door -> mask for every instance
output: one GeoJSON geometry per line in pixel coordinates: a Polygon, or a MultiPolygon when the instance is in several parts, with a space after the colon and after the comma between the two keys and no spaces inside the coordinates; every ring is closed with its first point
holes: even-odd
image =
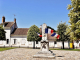
{"type": "Polygon", "coordinates": [[[16,39],[14,39],[14,44],[16,44],[16,39]]]}
{"type": "Polygon", "coordinates": [[[9,44],[9,39],[7,39],[6,44],[9,44]]]}

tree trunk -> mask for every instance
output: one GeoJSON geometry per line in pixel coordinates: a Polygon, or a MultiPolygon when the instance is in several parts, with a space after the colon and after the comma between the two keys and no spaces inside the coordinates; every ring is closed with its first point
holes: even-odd
{"type": "Polygon", "coordinates": [[[74,41],[72,39],[72,47],[74,50],[74,41]]]}
{"type": "Polygon", "coordinates": [[[64,41],[62,41],[63,47],[64,50],[64,41]]]}
{"type": "Polygon", "coordinates": [[[33,49],[35,49],[35,41],[33,41],[33,49]]]}

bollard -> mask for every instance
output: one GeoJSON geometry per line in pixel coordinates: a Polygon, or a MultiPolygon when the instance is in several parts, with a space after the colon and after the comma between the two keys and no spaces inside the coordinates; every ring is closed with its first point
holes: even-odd
{"type": "Polygon", "coordinates": [[[20,49],[20,46],[19,47],[20,49]]]}
{"type": "Polygon", "coordinates": [[[36,48],[37,50],[37,45],[36,48]]]}
{"type": "Polygon", "coordinates": [[[76,48],[77,50],[77,45],[76,48]]]}
{"type": "Polygon", "coordinates": [[[12,44],[11,47],[12,49],[12,44]]]}
{"type": "Polygon", "coordinates": [[[5,49],[5,44],[4,47],[5,49]]]}
{"type": "Polygon", "coordinates": [[[61,48],[62,50],[62,45],[61,48]]]}

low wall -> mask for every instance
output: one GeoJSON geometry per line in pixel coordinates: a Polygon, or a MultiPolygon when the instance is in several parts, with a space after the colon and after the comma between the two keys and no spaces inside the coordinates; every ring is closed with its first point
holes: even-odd
{"type": "Polygon", "coordinates": [[[6,43],[6,41],[2,40],[0,40],[0,46],[3,45],[7,44],[6,43]]]}
{"type": "MultiPolygon", "coordinates": [[[[29,41],[24,44],[26,45],[20,45],[22,44],[18,45],[19,44],[12,45],[6,44],[6,41],[2,40],[0,40],[0,47],[3,46],[1,47],[5,46],[9,46],[20,47],[18,46],[23,47],[33,47],[33,41],[29,41]]],[[[57,42],[55,45],[54,42],[49,42],[49,47],[57,47],[61,48],[62,46],[62,42],[60,41],[61,42],[57,42]]],[[[64,47],[67,48],[69,48],[68,41],[65,41],[64,43],[64,47]]],[[[79,44],[80,44],[80,40],[79,43],[76,43],[74,40],[74,47],[80,47],[79,44]]],[[[35,40],[35,47],[40,47],[40,40],[37,45],[35,40]]]]}

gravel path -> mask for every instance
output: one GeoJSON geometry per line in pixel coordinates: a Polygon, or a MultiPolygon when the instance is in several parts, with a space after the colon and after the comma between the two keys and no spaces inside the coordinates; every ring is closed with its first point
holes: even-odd
{"type": "Polygon", "coordinates": [[[39,49],[31,49],[21,48],[17,48],[15,49],[14,49],[3,51],[0,52],[0,60],[80,60],[80,51],[68,51],[54,50],[50,50],[53,51],[54,54],[57,54],[55,55],[56,57],[57,58],[53,59],[39,58],[33,58],[33,54],[34,55],[39,51],[41,50],[39,49]]]}

